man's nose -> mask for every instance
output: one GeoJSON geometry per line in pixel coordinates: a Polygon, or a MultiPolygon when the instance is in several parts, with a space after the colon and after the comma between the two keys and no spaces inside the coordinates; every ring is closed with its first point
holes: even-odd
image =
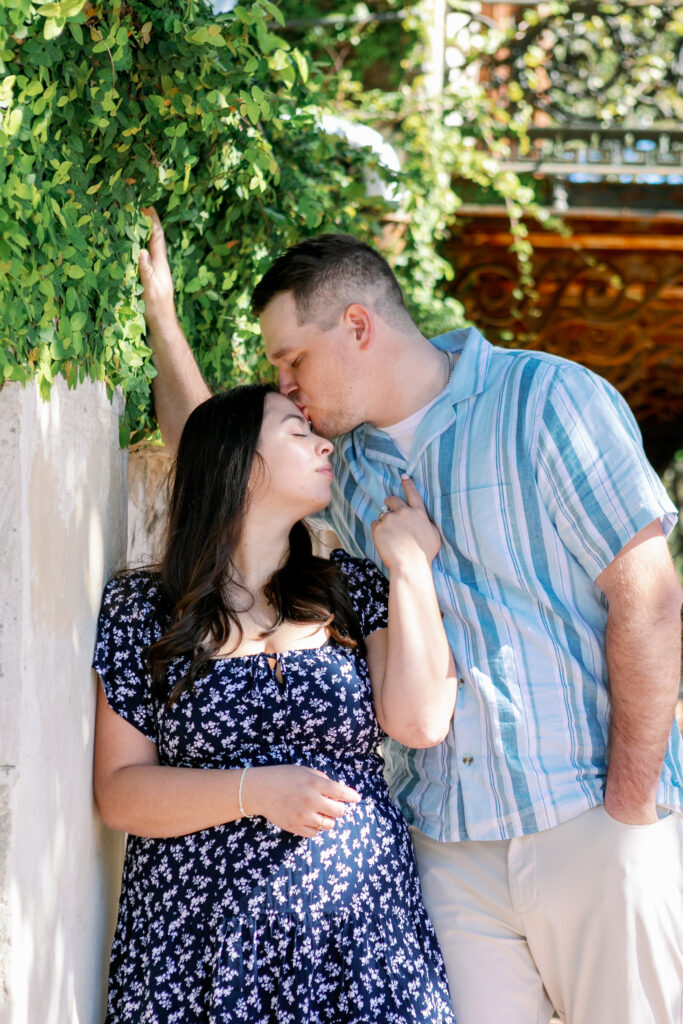
{"type": "Polygon", "coordinates": [[[296,381],[290,371],[286,370],[280,370],[278,373],[278,385],[280,393],[286,396],[293,394],[297,389],[296,381]]]}

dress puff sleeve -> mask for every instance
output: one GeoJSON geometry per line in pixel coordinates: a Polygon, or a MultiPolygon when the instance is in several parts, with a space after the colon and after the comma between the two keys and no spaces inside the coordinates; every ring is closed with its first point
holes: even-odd
{"type": "Polygon", "coordinates": [[[108,583],[104,591],[98,620],[96,645],[92,666],[99,675],[110,707],[121,717],[142,732],[147,738],[156,743],[158,735],[156,703],[152,697],[151,678],[146,660],[146,651],[163,633],[158,612],[159,594],[154,578],[148,573],[131,573],[116,577],[108,583]]]}
{"type": "Polygon", "coordinates": [[[341,549],[336,549],[330,555],[330,560],[339,566],[345,578],[347,589],[359,621],[362,635],[364,639],[376,631],[386,628],[388,624],[388,606],[389,582],[373,562],[368,559],[358,558],[350,555],[341,549]]]}

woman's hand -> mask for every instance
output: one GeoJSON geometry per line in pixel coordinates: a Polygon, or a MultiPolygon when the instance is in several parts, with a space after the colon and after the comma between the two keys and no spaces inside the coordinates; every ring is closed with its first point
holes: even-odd
{"type": "Polygon", "coordinates": [[[167,838],[188,834],[240,819],[242,807],[246,813],[262,815],[285,830],[304,837],[314,837],[320,829],[329,830],[350,803],[358,803],[361,797],[355,790],[331,779],[321,772],[304,766],[287,765],[249,768],[243,776],[242,769],[203,769],[160,765],[156,745],[133,725],[119,716],[109,705],[101,684],[98,689],[93,782],[97,805],[104,821],[110,828],[149,838],[167,838]]]}
{"type": "Polygon", "coordinates": [[[403,477],[402,482],[406,498],[405,502],[397,496],[388,496],[384,502],[390,511],[372,523],[372,533],[375,546],[382,560],[390,571],[395,568],[410,567],[414,562],[416,556],[424,555],[430,565],[441,548],[441,538],[438,530],[428,517],[423,502],[415,485],[409,477],[403,477]]]}
{"type": "Polygon", "coordinates": [[[157,375],[152,382],[155,411],[168,454],[175,454],[185,422],[195,407],[208,399],[211,393],[204,381],[177,319],[173,294],[173,283],[168,262],[163,228],[154,207],[141,208],[141,213],[151,220],[152,228],[147,250],[140,252],[139,269],[147,328],[147,341],[152,351],[157,375]]]}
{"type": "Polygon", "coordinates": [[[355,790],[343,783],[335,781],[316,769],[294,765],[250,767],[244,775],[242,787],[242,805],[247,814],[258,814],[287,831],[300,836],[309,838],[315,836],[318,832],[332,830],[336,820],[344,814],[348,803],[358,803],[361,797],[355,790]]]}
{"type": "Polygon", "coordinates": [[[176,324],[173,284],[167,257],[165,239],[162,224],[154,207],[141,208],[140,212],[152,222],[152,228],[147,250],[141,250],[139,262],[139,272],[143,290],[142,297],[145,304],[145,317],[150,330],[163,331],[170,324],[176,324]]]}

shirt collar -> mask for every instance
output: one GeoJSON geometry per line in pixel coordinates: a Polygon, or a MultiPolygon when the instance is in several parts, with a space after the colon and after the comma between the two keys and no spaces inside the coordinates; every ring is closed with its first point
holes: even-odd
{"type": "Polygon", "coordinates": [[[491,356],[492,347],[477,329],[470,327],[453,330],[430,340],[432,345],[441,350],[451,352],[459,357],[449,383],[448,391],[450,400],[455,403],[465,400],[482,391],[491,356]]]}
{"type": "MultiPolygon", "coordinates": [[[[454,405],[482,392],[491,356],[491,345],[478,330],[472,327],[449,331],[429,340],[439,350],[451,352],[459,357],[444,395],[428,412],[429,422],[443,431],[455,415],[454,405]]],[[[381,461],[403,468],[407,462],[396,448],[392,440],[386,432],[368,423],[363,423],[341,439],[340,449],[348,460],[356,462],[361,455],[378,457],[381,461]]]]}

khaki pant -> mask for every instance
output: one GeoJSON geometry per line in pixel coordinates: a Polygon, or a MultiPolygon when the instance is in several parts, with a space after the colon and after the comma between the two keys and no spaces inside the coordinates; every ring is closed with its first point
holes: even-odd
{"type": "Polygon", "coordinates": [[[599,806],[560,826],[529,836],[505,841],[440,843],[411,828],[425,902],[436,929],[446,964],[457,1024],[548,1024],[554,1006],[562,1020],[574,1024],[683,1024],[683,818],[672,813],[652,825],[632,826],[615,821],[599,806]]]}

